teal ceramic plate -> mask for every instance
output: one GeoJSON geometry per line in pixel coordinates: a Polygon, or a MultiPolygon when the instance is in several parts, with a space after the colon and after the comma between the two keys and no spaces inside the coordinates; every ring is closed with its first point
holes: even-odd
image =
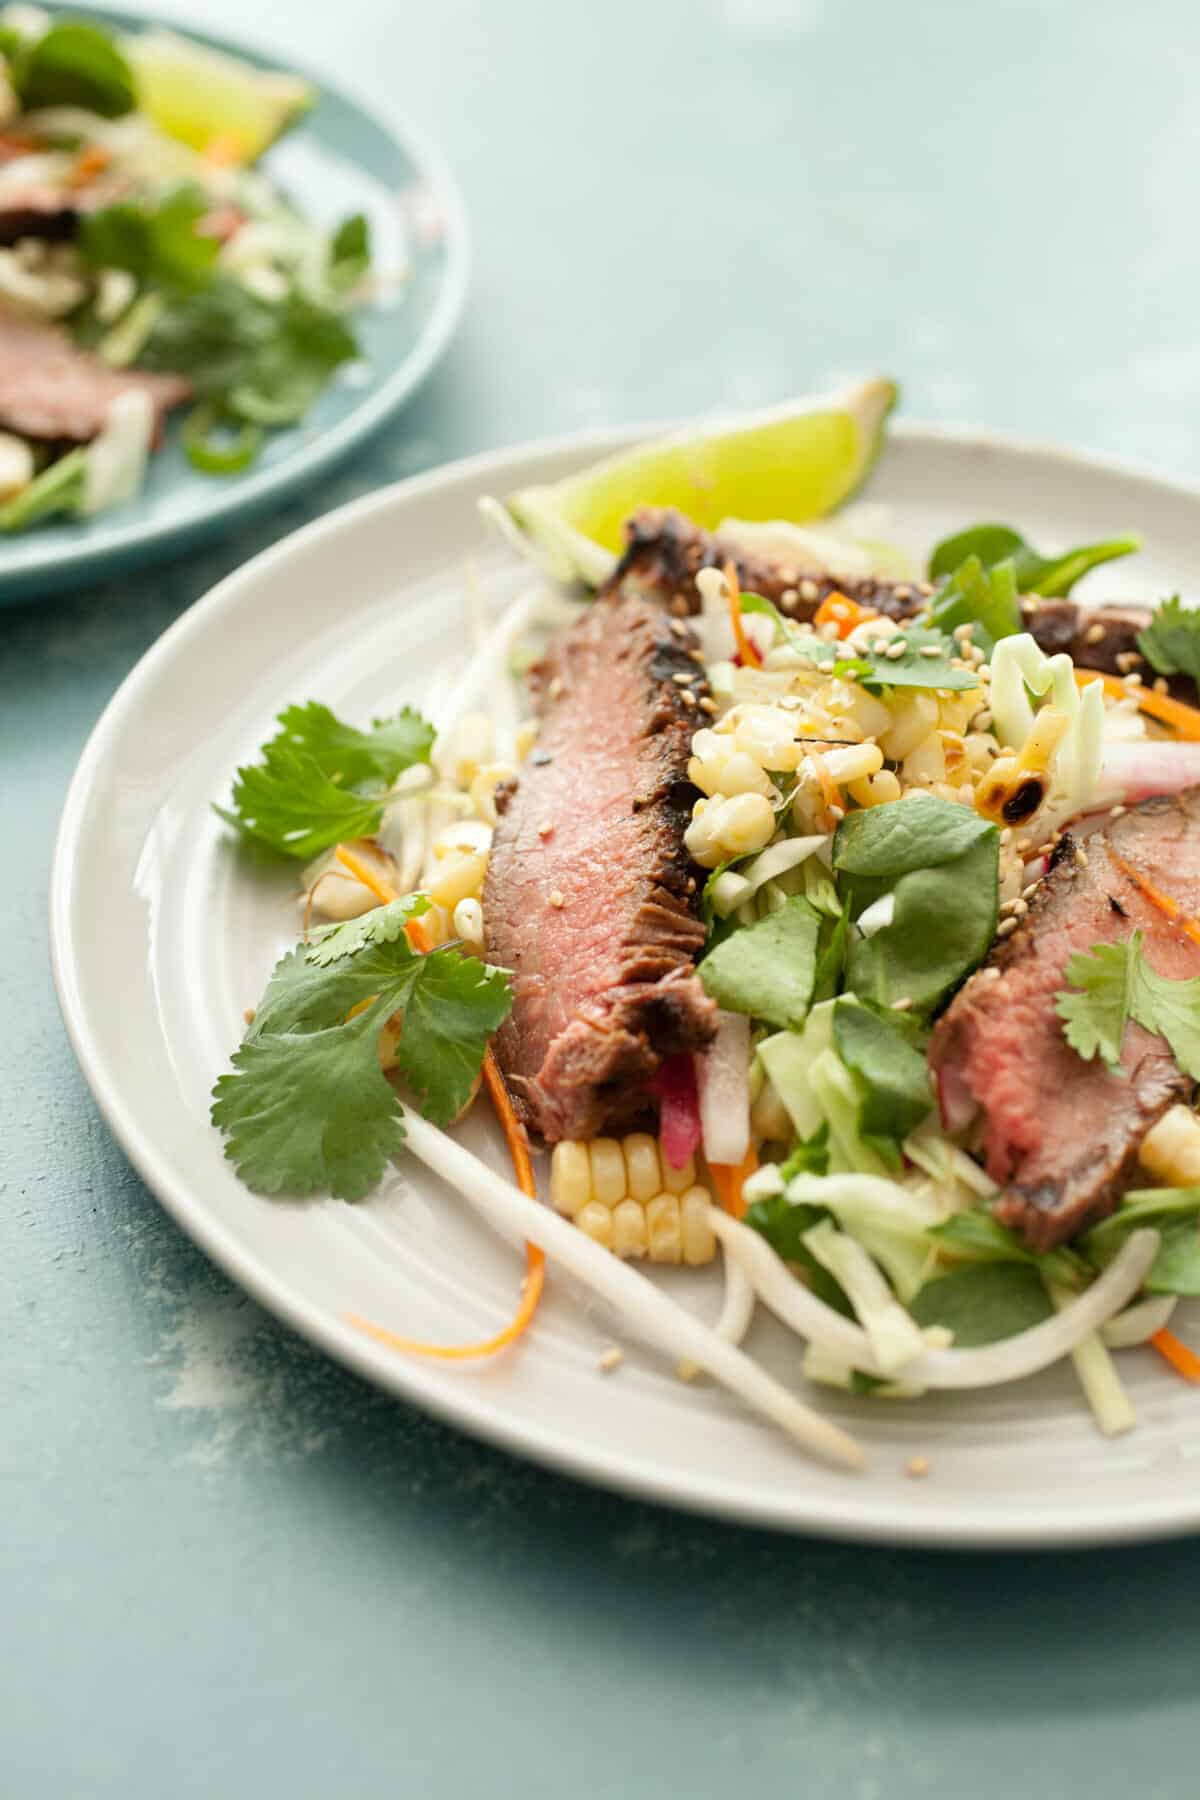
{"type": "MultiPolygon", "coordinates": [[[[265,156],[262,166],[320,222],[334,222],[356,211],[368,215],[377,267],[384,271],[407,264],[407,277],[387,302],[359,311],[355,323],[367,357],[326,390],[301,426],[272,433],[259,463],[243,475],[219,478],[193,471],[178,445],[178,419],[152,464],[146,486],[135,503],[88,521],[57,522],[0,541],[0,604],[72,588],[183,550],[227,530],[235,522],[279,502],[294,488],[317,479],[379,427],[409,395],[443,352],[460,316],[467,286],[469,258],[465,219],[456,187],[438,155],[406,128],[380,119],[306,70],[296,69],[316,86],[320,98],[312,111],[265,156]]],[[[243,45],[186,27],[188,37],[263,65],[294,67],[243,45]]],[[[146,17],[72,4],[67,10],[121,30],[145,29],[146,17]]]]}

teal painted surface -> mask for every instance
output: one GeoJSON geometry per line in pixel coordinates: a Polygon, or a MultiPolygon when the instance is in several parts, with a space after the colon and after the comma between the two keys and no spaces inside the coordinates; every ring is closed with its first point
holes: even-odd
{"type": "MultiPolygon", "coordinates": [[[[363,462],[215,549],[123,583],[9,612],[0,628],[0,775],[6,849],[0,970],[0,1310],[4,1331],[0,1445],[0,1791],[29,1800],[143,1800],[385,1793],[407,1797],[741,1795],[869,1800],[1026,1795],[1163,1800],[1194,1794],[1200,1739],[1200,1543],[1074,1557],[936,1558],[788,1541],[673,1516],[540,1475],[385,1400],[321,1359],[238,1296],[168,1224],[106,1136],[62,1038],[45,961],[44,894],[52,831],[74,758],[112,689],[159,630],[224,572],[313,513],[384,481],[476,448],[581,425],[773,398],[851,368],[886,366],[905,378],[911,414],[983,422],[1138,458],[1183,477],[1200,473],[1200,363],[1194,331],[1197,16],[1186,4],[909,6],[726,0],[724,5],[346,4],[275,14],[279,45],[439,134],[462,179],[479,243],[477,283],[466,330],[441,371],[363,462]]],[[[212,0],[205,20],[215,31],[239,26],[234,0],[212,0]]]]}

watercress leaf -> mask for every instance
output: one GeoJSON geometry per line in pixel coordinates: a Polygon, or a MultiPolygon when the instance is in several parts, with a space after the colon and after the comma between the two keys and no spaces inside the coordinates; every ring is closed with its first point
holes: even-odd
{"type": "Polygon", "coordinates": [[[1144,1285],[1148,1292],[1192,1298],[1200,1297],[1200,1229],[1193,1221],[1179,1221],[1163,1228],[1159,1252],[1144,1285]]]}
{"type": "Polygon", "coordinates": [[[1079,579],[1093,568],[1138,550],[1142,541],[1133,534],[1084,546],[1048,558],[1038,552],[1013,528],[989,522],[957,533],[937,545],[930,559],[929,572],[931,581],[953,576],[969,558],[976,558],[985,573],[1007,559],[1012,561],[1019,593],[1036,592],[1047,598],[1065,596],[1079,579]]]}
{"type": "Polygon", "coordinates": [[[13,76],[22,107],[25,111],[53,107],[80,107],[110,119],[129,113],[136,104],[136,85],[132,70],[110,33],[85,21],[68,19],[51,25],[39,38],[21,42],[14,54],[13,76]]]}
{"type": "Polygon", "coordinates": [[[1149,1292],[1200,1296],[1200,1187],[1135,1190],[1127,1194],[1115,1213],[1088,1232],[1081,1247],[1096,1267],[1104,1268],[1118,1253],[1131,1232],[1145,1225],[1159,1229],[1162,1238],[1161,1247],[1144,1285],[1149,1292]]]}
{"type": "Polygon", "coordinates": [[[821,1300],[845,1316],[853,1317],[853,1308],[839,1283],[816,1259],[804,1241],[807,1232],[831,1216],[825,1209],[789,1202],[785,1195],[777,1195],[751,1205],[745,1216],[745,1223],[765,1237],[782,1260],[801,1269],[812,1292],[821,1300]]]}
{"type": "Polygon", "coordinates": [[[1027,548],[1021,535],[1010,527],[998,524],[980,524],[947,537],[937,544],[929,559],[928,572],[930,581],[939,581],[952,576],[972,557],[976,558],[982,570],[1004,560],[1013,558],[1027,548]]]}
{"type": "Polygon", "coordinates": [[[877,1147],[889,1146],[885,1153],[896,1168],[901,1165],[898,1143],[928,1115],[934,1102],[925,1058],[909,1041],[903,1030],[853,997],[843,996],[834,1007],[834,1037],[838,1054],[857,1079],[862,1097],[858,1121],[860,1133],[877,1147]]]}
{"type": "Polygon", "coordinates": [[[941,1326],[953,1331],[955,1348],[971,1348],[1011,1337],[1050,1318],[1055,1308],[1038,1270],[1023,1263],[995,1261],[968,1265],[927,1282],[910,1304],[910,1313],[921,1327],[941,1326]]]}
{"type": "Polygon", "coordinates": [[[958,858],[974,845],[996,836],[996,829],[972,809],[925,793],[915,793],[896,801],[848,814],[837,828],[833,849],[833,867],[839,874],[893,880],[911,871],[927,869],[958,858]]]}
{"type": "Polygon", "coordinates": [[[1137,960],[1142,934],[1137,931],[1127,942],[1097,945],[1089,952],[1078,952],[1070,958],[1063,973],[1072,990],[1059,990],[1054,1003],[1068,1043],[1086,1061],[1099,1054],[1113,1072],[1120,1069],[1122,1041],[1133,1003],[1137,960]]]}
{"type": "Polygon", "coordinates": [[[833,998],[841,985],[849,931],[849,903],[847,902],[833,919],[825,914],[820,920],[817,961],[814,978],[812,999],[814,1004],[833,998]]]}
{"type": "Polygon", "coordinates": [[[186,295],[204,287],[213,276],[220,247],[216,238],[198,229],[212,206],[198,185],[187,184],[176,187],[157,200],[147,198],[125,201],[82,215],[77,242],[82,259],[93,269],[123,269],[134,276],[139,284],[186,295]]]}
{"type": "Polygon", "coordinates": [[[828,1121],[824,1121],[808,1138],[797,1141],[786,1159],[780,1166],[779,1173],[785,1185],[799,1175],[806,1174],[825,1176],[829,1173],[830,1151],[829,1145],[830,1131],[828,1121]]]}
{"type": "Polygon", "coordinates": [[[376,1039],[388,1007],[382,1001],[348,1023],[304,1034],[260,1035],[243,1043],[232,1058],[233,1072],[220,1076],[213,1091],[212,1120],[227,1137],[226,1153],[247,1185],[259,1193],[306,1195],[325,1190],[342,1199],[359,1200],[376,1185],[404,1137],[398,1101],[380,1067],[376,1039]]]}
{"type": "Polygon", "coordinates": [[[368,222],[364,214],[359,213],[346,218],[337,229],[330,240],[326,278],[331,287],[337,292],[346,292],[354,287],[366,272],[370,264],[370,238],[368,222]]]}
{"type": "Polygon", "coordinates": [[[846,959],[846,985],[852,992],[886,1010],[899,1000],[907,1000],[917,1014],[930,1011],[984,959],[994,936],[998,910],[999,833],[994,826],[985,826],[985,832],[960,856],[935,867],[915,869],[901,877],[894,887],[895,906],[892,921],[869,938],[852,942],[846,959]]]}
{"type": "Polygon", "coordinates": [[[953,1215],[940,1225],[928,1228],[927,1236],[958,1259],[974,1262],[1019,1262],[1038,1269],[1046,1279],[1067,1287],[1080,1287],[1090,1275],[1087,1262],[1073,1251],[1061,1248],[1042,1254],[1030,1250],[1019,1235],[1001,1224],[986,1208],[974,1207],[953,1215]]]}
{"type": "Polygon", "coordinates": [[[783,907],[752,925],[738,929],[713,948],[699,965],[699,975],[707,993],[725,1010],[749,1014],[784,1029],[801,1027],[811,1004],[816,972],[819,916],[803,897],[789,897],[783,907]]]}
{"type": "Polygon", "coordinates": [[[1182,674],[1200,682],[1200,609],[1183,607],[1179,594],[1162,601],[1156,609],[1148,626],[1137,636],[1138,649],[1156,671],[1167,676],[1182,674]]]}
{"type": "Polygon", "coordinates": [[[418,973],[403,1007],[403,1028],[396,1049],[397,1063],[427,1117],[440,1126],[449,1124],[468,1103],[491,1034],[502,1024],[511,1006],[511,986],[504,972],[450,949],[442,949],[418,958],[418,973]]]}
{"type": "Polygon", "coordinates": [[[1017,596],[1019,584],[1014,563],[1010,560],[1000,562],[990,571],[985,568],[977,555],[970,555],[955,571],[932,601],[931,620],[943,632],[951,633],[961,625],[974,625],[973,640],[989,654],[997,641],[1022,629],[1023,622],[1017,596]]]}

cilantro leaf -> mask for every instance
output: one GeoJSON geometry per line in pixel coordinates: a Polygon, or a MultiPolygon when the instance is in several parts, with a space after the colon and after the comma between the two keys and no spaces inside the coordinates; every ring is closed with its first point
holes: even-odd
{"type": "Polygon", "coordinates": [[[1135,534],[1079,547],[1052,557],[1043,556],[1011,527],[995,524],[980,524],[946,538],[936,546],[929,561],[929,577],[934,581],[953,576],[969,558],[977,560],[983,572],[992,572],[1002,562],[1011,562],[1018,593],[1037,593],[1046,598],[1066,596],[1073,585],[1094,567],[1139,550],[1142,540],[1135,534]]]}
{"type": "Polygon", "coordinates": [[[906,653],[894,659],[870,648],[849,647],[842,641],[827,641],[811,631],[800,631],[764,596],[743,592],[740,599],[742,613],[757,613],[773,619],[777,644],[785,642],[834,675],[857,681],[873,693],[892,687],[910,687],[962,691],[978,686],[978,678],[969,669],[953,667],[953,659],[961,660],[958,647],[946,632],[921,623],[910,623],[888,636],[888,648],[903,643],[906,653]],[[925,653],[936,647],[942,653],[937,659],[925,653]]]}
{"type": "Polygon", "coordinates": [[[129,271],[141,285],[187,294],[203,287],[212,277],[220,247],[216,238],[197,229],[212,205],[198,185],[186,184],[175,188],[156,202],[147,199],[121,202],[83,215],[79,226],[79,248],[82,259],[94,269],[114,268],[129,271]]]}
{"type": "Polygon", "coordinates": [[[505,974],[448,947],[423,955],[415,954],[402,929],[422,896],[409,896],[378,911],[374,934],[342,928],[315,946],[296,948],[277,963],[254,1019],[213,1093],[212,1121],[228,1138],[226,1152],[250,1187],[265,1193],[307,1194],[327,1190],[339,1198],[358,1199],[375,1185],[404,1137],[399,1103],[379,1064],[378,1039],[381,1026],[396,1013],[403,1014],[396,1061],[427,1116],[440,1125],[453,1119],[469,1100],[490,1037],[506,1016],[512,999],[505,974]]]}
{"type": "Polygon", "coordinates": [[[1174,979],[1159,975],[1139,953],[1135,959],[1131,954],[1135,969],[1132,1015],[1146,1030],[1159,1033],[1165,1038],[1181,1070],[1194,1080],[1200,1080],[1200,978],[1174,979]]]}
{"type": "Polygon", "coordinates": [[[1134,962],[1130,949],[1140,947],[1141,933],[1136,933],[1128,943],[1098,944],[1091,951],[1074,953],[1065,967],[1064,976],[1075,992],[1059,991],[1054,1004],[1063,1024],[1067,1042],[1087,1061],[1099,1054],[1112,1072],[1120,1069],[1122,1040],[1132,1007],[1134,962]]]}
{"type": "Polygon", "coordinates": [[[1175,595],[1163,601],[1156,609],[1149,624],[1137,637],[1138,648],[1154,669],[1167,676],[1183,674],[1200,681],[1200,610],[1184,607],[1179,596],[1175,595]]]}
{"type": "Polygon", "coordinates": [[[376,720],[368,733],[342,723],[327,707],[312,702],[289,708],[279,715],[280,732],[261,748],[261,762],[237,769],[230,809],[216,808],[221,817],[244,833],[294,857],[306,859],[340,841],[371,835],[380,825],[392,785],[405,768],[429,761],[434,737],[433,726],[408,707],[391,720],[376,720]]]}
{"type": "Polygon", "coordinates": [[[802,1026],[812,1000],[818,953],[819,916],[803,897],[790,897],[782,908],[754,924],[734,931],[713,948],[698,967],[705,991],[724,1009],[749,1014],[785,1029],[802,1026]]]}
{"type": "Polygon", "coordinates": [[[380,1067],[376,1037],[389,1007],[382,1001],[349,1023],[310,1033],[262,1036],[247,1040],[232,1056],[233,1072],[219,1077],[214,1090],[212,1121],[227,1136],[226,1153],[247,1185],[258,1193],[306,1195],[325,1190],[344,1200],[360,1200],[382,1177],[387,1161],[400,1147],[404,1136],[398,1102],[380,1067]]]}
{"type": "Polygon", "coordinates": [[[367,945],[395,942],[404,934],[408,920],[430,910],[431,901],[423,893],[412,893],[336,926],[322,934],[307,950],[307,961],[323,966],[354,955],[367,945]]]}
{"type": "Polygon", "coordinates": [[[87,21],[67,19],[51,25],[41,36],[31,41],[19,40],[13,57],[12,76],[24,111],[53,107],[80,107],[112,119],[131,112],[137,102],[135,75],[111,34],[87,21]]]}

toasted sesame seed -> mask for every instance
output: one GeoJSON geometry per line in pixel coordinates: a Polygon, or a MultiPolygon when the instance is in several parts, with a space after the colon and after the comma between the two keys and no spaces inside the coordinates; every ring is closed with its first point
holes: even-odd
{"type": "Polygon", "coordinates": [[[937,645],[925,645],[920,647],[919,654],[927,658],[935,659],[941,657],[943,653],[941,647],[937,645]]]}
{"type": "Polygon", "coordinates": [[[1169,691],[1169,684],[1165,676],[1159,675],[1154,681],[1153,686],[1155,693],[1164,694],[1169,691]]]}
{"type": "Polygon", "coordinates": [[[908,647],[907,643],[901,639],[891,644],[885,653],[888,660],[897,661],[903,658],[907,651],[908,647]]]}
{"type": "Polygon", "coordinates": [[[798,599],[798,590],[794,587],[790,586],[783,589],[780,595],[780,602],[784,609],[794,607],[798,599]]]}
{"type": "Polygon", "coordinates": [[[911,996],[903,996],[891,1002],[891,1010],[905,1011],[910,1010],[913,1004],[913,1000],[911,996]]]}
{"type": "Polygon", "coordinates": [[[933,585],[927,582],[920,582],[916,584],[916,592],[923,597],[931,596],[935,590],[933,585]]]}
{"type": "Polygon", "coordinates": [[[1017,930],[1019,921],[1014,917],[1009,916],[1001,920],[997,928],[996,934],[997,938],[1007,937],[1017,930]]]}
{"type": "Polygon", "coordinates": [[[977,677],[981,684],[985,684],[990,683],[992,676],[992,671],[989,664],[983,663],[977,671],[977,677]]]}
{"type": "Polygon", "coordinates": [[[565,898],[560,889],[553,889],[549,896],[549,902],[552,907],[556,909],[562,909],[565,904],[565,898]]]}
{"type": "Polygon", "coordinates": [[[598,1359],[597,1366],[601,1373],[610,1374],[619,1367],[623,1361],[623,1351],[618,1347],[614,1345],[605,1349],[598,1359]]]}
{"type": "Polygon", "coordinates": [[[693,674],[689,672],[677,672],[672,675],[673,682],[681,686],[688,686],[695,678],[693,674]]]}
{"type": "Polygon", "coordinates": [[[682,620],[673,618],[668,621],[670,631],[677,637],[682,638],[688,636],[688,627],[684,624],[682,620]]]}
{"type": "Polygon", "coordinates": [[[986,731],[992,726],[994,716],[991,710],[983,707],[971,720],[971,729],[980,732],[986,731]]]}
{"type": "Polygon", "coordinates": [[[244,1011],[243,1017],[245,1023],[249,1026],[254,1022],[256,1015],[256,1009],[252,1007],[247,1007],[244,1011]]]}
{"type": "Polygon", "coordinates": [[[819,588],[816,582],[807,578],[799,582],[798,587],[799,597],[808,602],[817,601],[819,594],[819,588]]]}
{"type": "Polygon", "coordinates": [[[1018,903],[1015,897],[1003,902],[1000,906],[999,911],[1001,916],[1015,915],[1015,910],[1018,903]]]}
{"type": "Polygon", "coordinates": [[[828,809],[828,813],[830,818],[839,824],[845,817],[845,809],[836,804],[831,804],[828,809]]]}
{"type": "Polygon", "coordinates": [[[688,876],[686,883],[686,891],[693,894],[696,890],[696,882],[694,877],[688,876]]]}
{"type": "Polygon", "coordinates": [[[1035,894],[1040,884],[1038,880],[1029,883],[1022,891],[1021,898],[1027,901],[1035,894]]]}
{"type": "Polygon", "coordinates": [[[894,589],[896,599],[904,601],[912,598],[912,591],[911,587],[906,585],[899,585],[894,589]]]}
{"type": "Polygon", "coordinates": [[[1126,651],[1117,654],[1115,660],[1117,667],[1123,674],[1133,670],[1144,660],[1138,651],[1126,651]]]}
{"type": "Polygon", "coordinates": [[[1000,840],[1001,845],[1006,847],[1012,842],[1013,832],[1010,827],[1005,827],[1001,829],[1000,840]]]}
{"type": "Polygon", "coordinates": [[[1124,676],[1123,684],[1127,690],[1133,691],[1139,688],[1143,685],[1143,678],[1139,673],[1131,672],[1124,676]]]}
{"type": "Polygon", "coordinates": [[[1032,848],[1031,841],[1027,838],[1019,838],[1016,843],[1016,851],[1023,856],[1027,855],[1032,848]]]}
{"type": "Polygon", "coordinates": [[[555,676],[551,680],[548,686],[548,691],[550,698],[555,699],[559,698],[564,691],[564,684],[561,677],[555,676]]]}
{"type": "Polygon", "coordinates": [[[1087,868],[1089,865],[1089,860],[1086,852],[1082,846],[1077,846],[1074,852],[1074,860],[1077,866],[1081,868],[1087,868]]]}
{"type": "Polygon", "coordinates": [[[711,715],[715,715],[719,710],[717,702],[710,696],[706,695],[700,698],[698,702],[700,709],[711,715]]]}
{"type": "Polygon", "coordinates": [[[553,831],[553,825],[551,821],[544,820],[537,825],[537,834],[541,837],[545,838],[551,835],[553,831]]]}
{"type": "Polygon", "coordinates": [[[968,621],[956,626],[953,630],[952,635],[956,642],[963,644],[969,642],[973,635],[974,626],[972,621],[968,621]]]}
{"type": "Polygon", "coordinates": [[[832,621],[822,625],[819,629],[819,637],[826,642],[836,642],[840,638],[837,624],[832,621]]]}
{"type": "Polygon", "coordinates": [[[910,1457],[905,1465],[905,1474],[909,1477],[915,1479],[923,1479],[929,1475],[931,1467],[930,1459],[922,1455],[915,1455],[910,1457]]]}
{"type": "Polygon", "coordinates": [[[1096,623],[1088,628],[1084,635],[1084,644],[1093,645],[1102,641],[1106,631],[1102,624],[1096,623]]]}
{"type": "Polygon", "coordinates": [[[681,688],[679,697],[683,703],[691,707],[695,708],[698,703],[697,697],[694,691],[690,688],[681,688]]]}
{"type": "Polygon", "coordinates": [[[1019,919],[1025,916],[1028,912],[1029,908],[1027,900],[1022,897],[1014,900],[1011,904],[1011,911],[1014,916],[1019,919]]]}
{"type": "Polygon", "coordinates": [[[889,638],[882,636],[874,638],[871,642],[870,647],[873,654],[879,655],[883,655],[887,653],[889,649],[889,638]]]}
{"type": "Polygon", "coordinates": [[[1116,804],[1110,810],[1110,817],[1114,819],[1121,817],[1127,812],[1127,808],[1122,804],[1116,804]]]}

